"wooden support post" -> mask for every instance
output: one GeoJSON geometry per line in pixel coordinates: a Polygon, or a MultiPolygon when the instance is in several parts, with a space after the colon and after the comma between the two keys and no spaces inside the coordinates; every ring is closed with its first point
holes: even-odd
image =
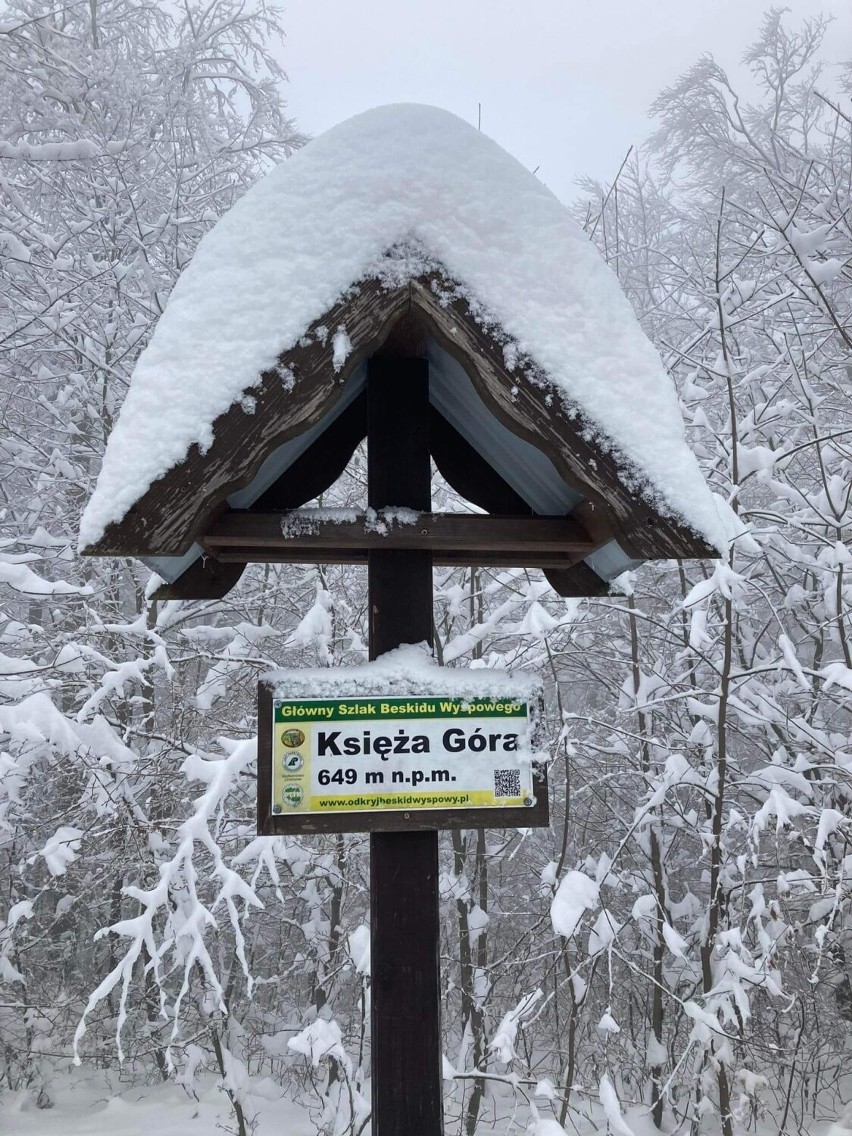
{"type": "MultiPolygon", "coordinates": [[[[438,849],[437,831],[372,833],[371,838],[372,1058],[372,1136],[441,1136],[443,1125],[440,1016],[438,849]]],[[[428,513],[430,505],[428,362],[409,350],[372,357],[368,366],[368,503],[375,509],[400,505],[428,513]]],[[[370,651],[371,659],[404,643],[432,642],[432,556],[428,550],[370,550],[368,564],[370,651]]]]}

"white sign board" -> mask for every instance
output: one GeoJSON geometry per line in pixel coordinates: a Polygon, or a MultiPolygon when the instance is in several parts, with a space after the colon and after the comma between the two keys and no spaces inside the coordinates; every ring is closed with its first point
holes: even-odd
{"type": "Polygon", "coordinates": [[[438,809],[532,808],[536,803],[533,770],[533,721],[528,703],[493,696],[470,702],[461,697],[362,697],[314,699],[272,698],[271,813],[276,814],[328,814],[383,810],[421,811],[438,809]]]}

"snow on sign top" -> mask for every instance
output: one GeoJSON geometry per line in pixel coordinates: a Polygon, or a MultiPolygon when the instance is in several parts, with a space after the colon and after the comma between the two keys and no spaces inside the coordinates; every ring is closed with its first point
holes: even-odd
{"type": "Polygon", "coordinates": [[[81,522],[81,548],[92,544],[197,443],[203,451],[212,442],[212,423],[247,391],[354,283],[383,273],[383,254],[399,245],[411,250],[408,259],[394,261],[395,284],[439,265],[466,291],[474,306],[498,325],[623,456],[661,510],[681,519],[717,547],[726,543],[710,493],[687,443],[673,386],[609,268],[562,204],[530,172],[486,136],[447,111],[420,105],[391,105],[360,114],[329,130],[257,183],[206,235],[175,287],[150,343],[139,358],[122,411],[108,444],[99,481],[81,522]]]}
{"type": "Polygon", "coordinates": [[[430,650],[423,645],[408,645],[388,652],[375,660],[358,666],[270,671],[261,678],[272,687],[275,698],[344,698],[371,697],[375,695],[421,697],[453,697],[467,700],[502,699],[534,703],[542,696],[541,682],[532,674],[481,668],[458,668],[438,666],[430,650]]]}

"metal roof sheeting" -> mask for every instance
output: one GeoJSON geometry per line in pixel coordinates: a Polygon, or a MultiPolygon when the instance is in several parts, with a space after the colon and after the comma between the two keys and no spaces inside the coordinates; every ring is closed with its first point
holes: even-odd
{"type": "MultiPolygon", "coordinates": [[[[453,427],[526,502],[536,514],[555,516],[568,515],[584,500],[583,496],[565,482],[550,459],[540,450],[515,434],[494,416],[480,398],[463,366],[431,336],[427,346],[430,381],[430,402],[453,427]]],[[[248,509],[321,436],[328,427],[354,400],[366,385],[367,367],[363,362],[347,380],[341,397],[330,411],[308,431],[282,444],[267,457],[250,484],[230,495],[227,500],[232,509],[248,509]]],[[[586,558],[585,563],[606,582],[638,564],[613,540],[586,558]]],[[[147,557],[144,562],[167,582],[175,582],[204,551],[195,543],[183,557],[147,557]]]]}

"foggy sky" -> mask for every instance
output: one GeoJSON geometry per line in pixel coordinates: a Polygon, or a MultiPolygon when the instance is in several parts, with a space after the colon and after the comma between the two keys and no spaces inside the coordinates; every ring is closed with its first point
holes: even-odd
{"type": "MultiPolygon", "coordinates": [[[[482,107],[482,129],[538,174],[563,200],[574,197],[573,179],[585,172],[606,181],[614,175],[629,145],[641,143],[653,127],[646,110],[660,89],[674,81],[704,50],[735,73],[744,48],[755,37],[767,4],[760,0],[495,0],[291,0],[285,7],[284,22],[288,35],[282,59],[291,81],[285,95],[301,129],[316,134],[352,114],[383,103],[410,101],[436,104],[476,124],[479,103],[482,107]]],[[[836,16],[826,54],[834,60],[852,58],[852,0],[787,0],[795,21],[822,11],[836,16]]]]}

